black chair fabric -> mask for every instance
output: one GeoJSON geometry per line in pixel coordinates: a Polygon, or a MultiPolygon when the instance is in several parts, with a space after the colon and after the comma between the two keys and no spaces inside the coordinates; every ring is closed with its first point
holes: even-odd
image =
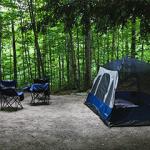
{"type": "Polygon", "coordinates": [[[21,103],[22,100],[24,100],[24,93],[22,92],[17,92],[16,87],[16,81],[12,80],[13,81],[7,80],[9,81],[5,80],[1,80],[3,81],[0,81],[0,93],[1,99],[0,97],[1,103],[1,110],[8,108],[15,108],[16,110],[24,108],[23,107],[21,103]]]}

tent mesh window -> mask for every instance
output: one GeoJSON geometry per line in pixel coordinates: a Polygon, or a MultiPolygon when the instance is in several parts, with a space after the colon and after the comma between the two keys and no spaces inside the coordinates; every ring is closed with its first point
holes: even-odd
{"type": "Polygon", "coordinates": [[[143,93],[150,94],[150,64],[143,61],[138,60],[133,58],[124,58],[120,60],[113,61],[105,65],[106,68],[110,70],[113,70],[118,71],[119,75],[119,80],[117,88],[117,91],[127,91],[131,92],[133,91],[143,93]]]}
{"type": "Polygon", "coordinates": [[[102,75],[98,76],[92,88],[91,93],[93,93],[94,94],[98,85],[99,81],[101,77],[101,76],[102,75]]]}
{"type": "Polygon", "coordinates": [[[102,78],[99,84],[97,89],[96,96],[103,101],[105,96],[107,92],[108,87],[110,82],[110,75],[106,73],[102,76],[102,78]]]}
{"type": "Polygon", "coordinates": [[[122,65],[122,69],[119,72],[119,82],[117,90],[120,91],[132,91],[143,92],[149,94],[150,94],[150,67],[149,70],[147,64],[143,64],[139,62],[134,63],[130,66],[128,63],[130,62],[127,62],[122,65]]]}
{"type": "Polygon", "coordinates": [[[113,90],[113,86],[114,82],[112,82],[110,88],[108,92],[108,94],[106,98],[105,102],[109,107],[111,96],[112,98],[113,90]]]}

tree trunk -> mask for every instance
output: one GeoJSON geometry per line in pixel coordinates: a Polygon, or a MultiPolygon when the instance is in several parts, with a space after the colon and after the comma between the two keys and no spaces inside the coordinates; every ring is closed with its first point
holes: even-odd
{"type": "MultiPolygon", "coordinates": [[[[48,45],[49,46],[49,59],[50,59],[50,64],[49,64],[50,66],[49,66],[50,67],[50,89],[52,90],[52,87],[53,87],[53,69],[52,69],[52,48],[51,48],[50,44],[48,45]]],[[[50,42],[49,42],[50,43],[50,42]]]]}
{"type": "Polygon", "coordinates": [[[120,39],[120,34],[119,29],[118,27],[117,34],[117,41],[116,54],[116,58],[118,61],[119,57],[119,51],[120,39]]]}
{"type": "MultiPolygon", "coordinates": [[[[28,46],[29,48],[28,43],[26,40],[25,53],[26,58],[25,56],[27,65],[28,71],[29,76],[30,74],[30,80],[28,81],[32,81],[33,80],[32,67],[31,65],[30,54],[28,46]]],[[[26,39],[26,32],[25,34],[25,41],[26,39]]]]}
{"type": "Polygon", "coordinates": [[[91,61],[92,57],[91,46],[91,29],[90,20],[91,19],[87,18],[88,21],[87,22],[85,25],[85,68],[84,83],[84,89],[86,90],[90,88],[91,84],[91,61]]]}
{"type": "Polygon", "coordinates": [[[62,80],[61,69],[62,71],[61,64],[61,59],[60,52],[58,58],[59,56],[59,64],[58,62],[59,68],[59,90],[61,90],[62,84],[62,80]]]}
{"type": "Polygon", "coordinates": [[[124,55],[128,56],[129,54],[129,44],[128,37],[128,33],[126,33],[125,40],[125,48],[126,54],[124,55]]]}
{"type": "Polygon", "coordinates": [[[85,36],[83,36],[83,42],[82,55],[82,69],[81,67],[82,75],[82,84],[83,84],[82,88],[84,88],[84,82],[85,78],[84,80],[85,76],[85,36]]]}
{"type": "MultiPolygon", "coordinates": [[[[12,68],[12,62],[13,64],[12,59],[12,50],[10,48],[9,59],[9,65],[10,63],[9,67],[12,68]]],[[[9,69],[10,71],[9,70],[10,78],[11,79],[12,79],[13,73],[13,69],[9,69]]],[[[4,68],[3,66],[3,72],[4,78],[5,76],[4,71],[5,73],[4,68]]]]}
{"type": "Polygon", "coordinates": [[[106,42],[107,38],[106,40],[107,37],[103,37],[103,64],[107,63],[107,43],[106,45],[107,41],[106,42]]]}
{"type": "Polygon", "coordinates": [[[44,68],[42,58],[40,49],[38,41],[38,33],[36,25],[35,14],[33,5],[33,1],[32,0],[28,0],[29,11],[30,13],[30,17],[32,25],[32,27],[34,35],[34,41],[36,53],[37,59],[38,76],[39,78],[44,77],[44,68]],[[41,73],[42,70],[42,75],[41,73]]]}
{"type": "Polygon", "coordinates": [[[79,38],[79,30],[77,26],[77,65],[78,71],[77,69],[78,74],[78,78],[77,81],[78,79],[77,84],[77,88],[80,89],[80,79],[81,81],[80,72],[80,51],[79,38]]]}
{"type": "Polygon", "coordinates": [[[143,62],[144,56],[144,40],[142,40],[142,44],[141,51],[141,59],[143,62]]]}
{"type": "Polygon", "coordinates": [[[37,59],[37,63],[38,67],[37,65],[38,72],[38,76],[39,78],[44,77],[44,68],[42,60],[41,55],[40,49],[38,41],[38,33],[36,32],[34,32],[34,38],[36,53],[37,59]],[[42,74],[41,76],[41,72],[42,70],[42,74]],[[40,69],[40,67],[41,67],[41,68],[40,69]]]}
{"type": "Polygon", "coordinates": [[[136,54],[136,18],[134,15],[132,18],[132,35],[131,48],[131,58],[135,58],[136,54]]]}
{"type": "Polygon", "coordinates": [[[70,73],[72,88],[71,86],[72,89],[77,88],[77,80],[76,65],[76,61],[74,47],[73,43],[72,30],[70,30],[69,33],[69,44],[70,42],[69,46],[69,50],[70,56],[69,54],[70,62],[70,73]]]}
{"type": "Polygon", "coordinates": [[[70,67],[69,63],[70,65],[69,54],[69,46],[68,48],[69,42],[69,38],[67,33],[66,32],[65,46],[66,57],[66,61],[67,75],[67,84],[69,88],[70,84],[70,74],[69,73],[70,67]]]}
{"type": "Polygon", "coordinates": [[[61,64],[62,72],[62,85],[66,84],[65,83],[65,73],[64,60],[64,55],[61,54],[61,62],[62,66],[61,64]]]}
{"type": "MultiPolygon", "coordinates": [[[[23,58],[22,56],[23,60],[22,59],[23,62],[22,63],[23,67],[22,65],[23,69],[23,80],[25,84],[26,78],[25,73],[26,75],[25,62],[25,56],[26,58],[25,53],[25,42],[23,30],[22,30],[21,31],[22,45],[22,51],[23,53],[22,54],[23,58]]],[[[20,20],[21,18],[20,22],[21,20],[20,27],[21,25],[21,30],[23,27],[23,20],[21,16],[20,20]]],[[[28,73],[28,75],[29,75],[29,74],[28,73]]]]}
{"type": "Polygon", "coordinates": [[[112,36],[112,47],[111,56],[111,60],[115,59],[114,58],[115,50],[115,28],[113,28],[113,29],[112,33],[113,31],[112,36]]]}
{"type": "Polygon", "coordinates": [[[107,64],[110,60],[109,53],[109,43],[110,45],[109,38],[109,33],[107,33],[107,43],[106,41],[107,45],[106,50],[107,48],[106,52],[107,50],[107,64]]]}
{"type": "Polygon", "coordinates": [[[47,66],[47,62],[46,64],[47,60],[46,58],[47,56],[47,52],[48,54],[47,49],[48,49],[47,42],[47,32],[46,28],[44,32],[43,30],[43,44],[42,57],[43,63],[44,73],[46,76],[47,66]]]}
{"type": "Polygon", "coordinates": [[[1,19],[0,24],[0,80],[2,80],[2,64],[1,66],[2,62],[2,18],[0,14],[0,21],[1,19]]]}
{"type": "Polygon", "coordinates": [[[97,47],[98,49],[97,56],[96,69],[97,74],[98,73],[100,65],[100,47],[99,34],[97,32],[97,47]]]}
{"type": "Polygon", "coordinates": [[[125,55],[124,40],[124,30],[122,28],[121,33],[121,54],[123,58],[125,55]]]}
{"type": "Polygon", "coordinates": [[[14,75],[14,79],[17,83],[17,61],[16,52],[16,48],[15,35],[14,26],[14,22],[15,21],[11,20],[12,30],[12,39],[13,53],[13,63],[14,75]]]}

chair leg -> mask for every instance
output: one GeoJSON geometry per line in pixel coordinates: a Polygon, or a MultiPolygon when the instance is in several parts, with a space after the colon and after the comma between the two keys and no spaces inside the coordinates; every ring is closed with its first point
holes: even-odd
{"type": "Polygon", "coordinates": [[[36,103],[36,99],[38,99],[39,95],[38,93],[31,93],[31,100],[30,104],[32,104],[36,103]]]}
{"type": "Polygon", "coordinates": [[[17,97],[17,109],[19,105],[22,110],[23,108],[23,107],[20,101],[20,97],[17,97]]]}
{"type": "Polygon", "coordinates": [[[46,103],[44,104],[49,104],[49,95],[46,94],[45,91],[41,93],[33,92],[31,92],[31,100],[30,104],[35,104],[36,102],[40,104],[42,102],[46,103]]]}
{"type": "Polygon", "coordinates": [[[5,108],[16,108],[17,111],[19,107],[19,105],[22,110],[23,107],[20,101],[20,97],[16,96],[11,97],[5,96],[4,95],[1,101],[1,110],[3,110],[5,108]]]}
{"type": "Polygon", "coordinates": [[[2,95],[1,98],[1,109],[2,111],[5,107],[7,101],[7,97],[2,95]]]}

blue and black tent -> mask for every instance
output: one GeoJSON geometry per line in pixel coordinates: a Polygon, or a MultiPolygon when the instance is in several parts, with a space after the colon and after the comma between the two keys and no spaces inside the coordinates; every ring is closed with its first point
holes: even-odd
{"type": "Polygon", "coordinates": [[[95,79],[91,90],[88,95],[87,100],[86,98],[85,104],[90,108],[103,120],[106,125],[111,126],[131,126],[150,125],[150,64],[131,58],[126,58],[119,60],[108,63],[104,67],[100,67],[98,74],[95,79]]]}

